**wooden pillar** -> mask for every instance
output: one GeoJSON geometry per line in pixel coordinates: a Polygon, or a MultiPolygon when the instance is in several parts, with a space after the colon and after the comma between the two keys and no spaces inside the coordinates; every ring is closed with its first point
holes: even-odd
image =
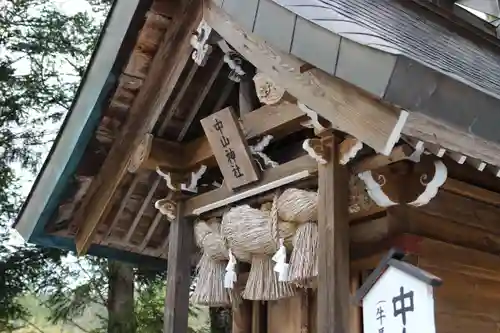
{"type": "Polygon", "coordinates": [[[318,248],[319,252],[318,257],[319,270],[318,281],[317,333],[345,333],[349,331],[349,312],[350,308],[349,295],[350,286],[349,275],[349,236],[348,213],[348,184],[349,178],[346,168],[339,163],[340,157],[340,141],[331,134],[323,137],[322,142],[327,163],[319,165],[318,170],[319,197],[318,202],[318,229],[319,237],[318,248]]]}
{"type": "Polygon", "coordinates": [[[252,321],[252,305],[251,301],[247,300],[242,300],[241,304],[233,308],[232,319],[232,333],[251,333],[252,321]]]}
{"type": "Polygon", "coordinates": [[[164,333],[186,333],[188,329],[189,291],[191,279],[191,262],[190,258],[194,245],[193,220],[181,217],[182,205],[178,202],[177,211],[177,219],[170,224],[168,258],[167,281],[167,293],[165,302],[164,325],[164,333]]]}

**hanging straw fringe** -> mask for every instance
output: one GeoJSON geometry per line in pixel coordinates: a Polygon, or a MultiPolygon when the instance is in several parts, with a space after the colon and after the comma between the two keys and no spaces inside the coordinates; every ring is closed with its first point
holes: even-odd
{"type": "Polygon", "coordinates": [[[231,303],[228,292],[224,287],[223,283],[225,271],[225,263],[217,260],[213,260],[208,254],[204,253],[201,258],[197,268],[198,274],[198,279],[196,287],[190,299],[196,304],[204,305],[208,306],[225,307],[229,306],[231,303]]]}
{"type": "Polygon", "coordinates": [[[288,279],[297,285],[303,287],[308,285],[313,278],[317,277],[317,248],[318,234],[316,222],[317,218],[317,204],[318,198],[317,193],[299,189],[289,188],[279,197],[277,205],[279,217],[286,221],[299,223],[293,242],[293,248],[289,264],[288,279]]]}
{"type": "Polygon", "coordinates": [[[317,205],[318,197],[316,192],[312,192],[299,189],[290,188],[284,191],[279,197],[277,205],[279,218],[284,221],[299,223],[305,223],[311,221],[317,221],[317,205]]]}
{"type": "Polygon", "coordinates": [[[222,237],[219,232],[220,228],[220,224],[215,222],[210,225],[203,221],[199,221],[195,226],[195,238],[197,245],[202,249],[203,254],[197,267],[198,282],[190,300],[197,304],[210,306],[225,307],[231,305],[231,299],[227,289],[224,288],[224,279],[229,252],[222,237]]]}
{"type": "Polygon", "coordinates": [[[274,264],[269,256],[252,256],[252,264],[247,283],[243,294],[243,298],[251,300],[276,300],[293,296],[295,295],[295,290],[290,284],[278,281],[278,276],[273,269],[274,264]]]}
{"type": "Polygon", "coordinates": [[[277,199],[277,194],[273,201],[273,205],[269,208],[264,207],[260,210],[252,208],[247,205],[237,207],[232,209],[224,215],[222,223],[222,233],[227,241],[230,248],[236,256],[243,254],[250,254],[252,259],[252,263],[247,282],[243,295],[244,298],[254,300],[274,300],[292,296],[295,290],[288,284],[283,282],[279,282],[276,274],[273,270],[274,265],[271,259],[272,255],[277,251],[279,245],[278,238],[279,237],[277,199]]]}
{"type": "Polygon", "coordinates": [[[318,239],[318,228],[316,223],[309,223],[301,224],[298,228],[294,240],[294,244],[289,264],[289,280],[299,286],[304,287],[308,286],[312,280],[318,276],[318,259],[317,255],[318,239]]]}

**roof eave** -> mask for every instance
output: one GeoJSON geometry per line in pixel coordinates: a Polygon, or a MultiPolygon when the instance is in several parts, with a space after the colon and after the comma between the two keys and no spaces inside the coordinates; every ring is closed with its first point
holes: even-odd
{"type": "Polygon", "coordinates": [[[14,224],[15,228],[26,241],[31,241],[35,235],[42,234],[46,223],[56,209],[66,185],[76,170],[86,146],[93,134],[101,114],[101,109],[110,91],[114,87],[120,68],[117,63],[121,53],[128,50],[123,50],[123,45],[129,30],[137,28],[132,26],[132,22],[138,19],[143,19],[144,12],[138,13],[140,0],[116,0],[106,21],[87,70],[83,78],[71,108],[67,115],[45,162],[29,194],[22,207],[14,224]]]}

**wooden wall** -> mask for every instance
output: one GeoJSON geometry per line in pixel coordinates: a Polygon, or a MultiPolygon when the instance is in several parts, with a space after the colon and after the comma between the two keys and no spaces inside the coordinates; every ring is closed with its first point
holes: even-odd
{"type": "Polygon", "coordinates": [[[471,199],[467,192],[459,193],[454,186],[453,191],[442,191],[427,205],[419,209],[408,210],[407,221],[401,221],[406,231],[414,235],[426,237],[416,241],[416,261],[418,266],[442,278],[444,284],[436,290],[436,316],[437,332],[444,333],[480,332],[484,333],[497,332],[500,328],[500,247],[500,209],[493,200],[488,200],[488,192],[471,199]]]}
{"type": "MultiPolygon", "coordinates": [[[[353,278],[359,275],[366,277],[371,269],[375,268],[382,255],[392,246],[401,247],[409,253],[409,261],[443,279],[443,285],[435,290],[437,333],[466,333],[470,332],[491,333],[500,331],[500,249],[500,194],[482,190],[451,179],[447,184],[429,204],[418,209],[399,206],[388,210],[385,216],[380,214],[372,220],[352,222],[350,231],[352,259],[351,266],[353,278]]],[[[254,333],[266,331],[270,333],[316,333],[316,294],[310,290],[289,299],[266,303],[265,326],[251,331],[254,333]]],[[[361,320],[359,308],[352,307],[350,333],[361,333],[361,320]]],[[[353,291],[358,287],[353,282],[353,291]]]]}

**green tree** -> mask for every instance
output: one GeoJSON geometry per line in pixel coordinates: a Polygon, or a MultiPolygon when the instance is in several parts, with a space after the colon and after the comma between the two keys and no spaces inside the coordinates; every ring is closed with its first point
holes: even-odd
{"type": "Polygon", "coordinates": [[[9,0],[0,2],[0,331],[7,332],[26,321],[29,316],[18,297],[30,291],[37,292],[51,288],[55,283],[52,272],[59,267],[64,253],[51,249],[42,249],[32,246],[9,246],[9,228],[23,199],[20,178],[23,172],[36,172],[43,153],[53,139],[61,117],[67,112],[94,45],[104,16],[109,6],[109,1],[93,1],[81,4],[91,6],[95,12],[84,11],[68,14],[58,8],[55,1],[41,0],[9,0]]]}
{"type": "MultiPolygon", "coordinates": [[[[0,2],[0,332],[9,332],[24,326],[36,331],[41,331],[31,321],[32,317],[25,305],[21,296],[29,294],[37,296],[50,311],[49,321],[78,328],[82,332],[132,332],[145,333],[161,331],[163,326],[164,272],[146,272],[121,263],[111,262],[97,258],[76,259],[61,251],[26,245],[9,245],[9,227],[18,211],[23,198],[20,176],[26,177],[26,172],[36,173],[45,152],[55,136],[62,118],[70,108],[77,87],[83,75],[103,22],[112,1],[108,0],[78,0],[80,4],[90,9],[68,13],[61,9],[54,0],[8,0],[0,2]],[[96,325],[86,327],[78,320],[90,310],[96,325]]],[[[195,318],[201,311],[193,308],[191,313],[195,318]]]]}

